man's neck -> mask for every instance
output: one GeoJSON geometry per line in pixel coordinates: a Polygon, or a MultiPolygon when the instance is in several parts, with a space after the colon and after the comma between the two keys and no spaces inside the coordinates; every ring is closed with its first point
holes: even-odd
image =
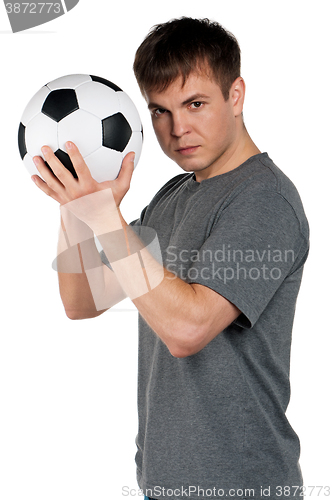
{"type": "Polygon", "coordinates": [[[238,139],[224,154],[222,158],[223,161],[219,163],[218,167],[210,171],[207,176],[203,174],[207,172],[202,171],[194,174],[198,183],[205,179],[228,172],[236,168],[253,156],[261,153],[250,137],[244,125],[242,129],[238,139]]]}
{"type": "Polygon", "coordinates": [[[232,170],[236,168],[253,156],[262,153],[254,143],[248,133],[244,125],[243,126],[243,133],[241,134],[240,139],[233,152],[232,151],[228,160],[225,164],[222,173],[232,170]]]}

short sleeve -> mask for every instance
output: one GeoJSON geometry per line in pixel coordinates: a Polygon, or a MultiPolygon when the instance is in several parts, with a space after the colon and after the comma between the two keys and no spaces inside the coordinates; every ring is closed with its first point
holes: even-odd
{"type": "Polygon", "coordinates": [[[188,271],[186,282],[199,283],[212,289],[236,305],[241,312],[240,325],[251,329],[285,279],[303,265],[308,251],[308,243],[301,232],[298,219],[292,207],[284,197],[275,191],[259,189],[238,196],[216,216],[210,232],[188,271]]]}

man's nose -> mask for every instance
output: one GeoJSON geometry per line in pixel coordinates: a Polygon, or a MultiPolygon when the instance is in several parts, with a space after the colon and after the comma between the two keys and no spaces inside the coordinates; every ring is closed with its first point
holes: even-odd
{"type": "Polygon", "coordinates": [[[186,134],[190,132],[191,128],[187,118],[181,113],[177,113],[172,115],[172,128],[171,132],[173,136],[177,137],[181,137],[186,134]]]}

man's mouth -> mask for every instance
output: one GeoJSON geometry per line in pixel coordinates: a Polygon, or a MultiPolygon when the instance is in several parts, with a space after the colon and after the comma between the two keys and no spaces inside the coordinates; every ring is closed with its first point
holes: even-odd
{"type": "Polygon", "coordinates": [[[189,155],[195,152],[196,152],[199,147],[200,146],[185,146],[187,147],[183,147],[176,150],[179,153],[183,155],[189,155]]]}

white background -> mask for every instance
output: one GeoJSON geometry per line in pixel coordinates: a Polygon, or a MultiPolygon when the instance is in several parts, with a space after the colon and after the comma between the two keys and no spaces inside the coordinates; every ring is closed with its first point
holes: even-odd
{"type": "Polygon", "coordinates": [[[137,313],[129,300],[98,318],[84,321],[71,321],[65,316],[58,292],[57,276],[50,266],[55,255],[59,218],[59,206],[35,187],[21,161],[17,146],[17,129],[24,107],[35,92],[47,82],[65,74],[86,73],[107,77],[124,89],[136,103],[144,125],[145,141],[143,152],[132,182],[132,187],[121,207],[128,222],[136,217],[163,183],[181,171],[160,152],[153,134],[145,104],[140,94],[131,69],[135,51],[152,25],[180,16],[207,17],[217,20],[236,35],[242,49],[242,73],[247,85],[244,116],[249,133],[262,151],[267,151],[276,164],[292,179],[300,192],[311,227],[311,253],[306,266],[294,324],[291,373],[292,393],[288,416],[302,443],[301,465],[306,485],[331,485],[331,352],[331,321],[327,318],[331,307],[331,238],[330,234],[331,136],[331,34],[328,1],[222,1],[168,0],[162,4],[155,1],[80,0],[79,4],[67,14],[47,24],[21,33],[11,34],[4,7],[0,4],[1,86],[0,150],[1,160],[1,286],[0,391],[0,500],[101,500],[122,498],[122,487],[129,486],[138,495],[135,473],[137,342],[137,313]]]}

